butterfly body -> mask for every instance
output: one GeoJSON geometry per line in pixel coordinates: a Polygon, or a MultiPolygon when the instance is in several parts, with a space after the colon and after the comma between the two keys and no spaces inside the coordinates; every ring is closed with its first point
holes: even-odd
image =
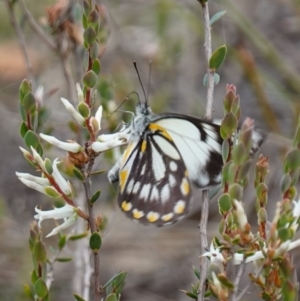
{"type": "Polygon", "coordinates": [[[128,217],[145,224],[153,224],[160,226],[176,222],[187,214],[192,198],[191,183],[202,189],[220,183],[221,179],[222,162],[221,151],[222,139],[219,134],[220,126],[197,118],[179,114],[168,113],[164,114],[153,114],[151,110],[146,103],[139,103],[136,110],[136,115],[130,123],[130,134],[127,148],[120,159],[107,175],[111,183],[119,181],[120,188],[118,200],[120,207],[128,217]]]}

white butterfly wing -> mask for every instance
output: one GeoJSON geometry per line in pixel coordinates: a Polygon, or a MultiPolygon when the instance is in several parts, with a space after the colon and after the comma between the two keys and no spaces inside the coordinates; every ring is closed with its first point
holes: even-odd
{"type": "Polygon", "coordinates": [[[119,175],[120,187],[118,200],[120,207],[129,218],[133,219],[145,224],[150,223],[159,226],[170,224],[175,222],[187,214],[191,198],[191,188],[186,167],[180,153],[175,144],[165,132],[159,127],[151,122],[145,129],[143,138],[137,143],[131,143],[125,151],[117,166],[108,174],[110,181],[117,180],[115,174],[118,169],[119,175]]]}
{"type": "Polygon", "coordinates": [[[220,126],[196,118],[172,114],[168,115],[164,115],[155,121],[155,123],[165,129],[171,137],[182,157],[189,174],[190,179],[198,188],[205,188],[220,183],[220,176],[223,163],[222,162],[221,152],[222,140],[219,133],[220,126]]]}

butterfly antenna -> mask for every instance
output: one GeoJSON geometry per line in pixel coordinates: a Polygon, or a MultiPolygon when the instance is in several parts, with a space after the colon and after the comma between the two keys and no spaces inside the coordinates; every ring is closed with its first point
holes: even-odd
{"type": "MultiPolygon", "coordinates": [[[[133,61],[134,66],[138,76],[140,84],[142,88],[145,99],[146,105],[147,103],[147,98],[144,87],[143,86],[140,75],[138,70],[136,61],[133,61]]],[[[140,100],[139,101],[140,103],[140,100]]]]}
{"type": "Polygon", "coordinates": [[[140,101],[139,94],[136,92],[134,91],[132,92],[126,96],[119,106],[109,115],[111,115],[118,111],[123,104],[128,100],[129,100],[129,98],[132,94],[136,94],[138,98],[139,103],[140,101]]]}
{"type": "Polygon", "coordinates": [[[147,93],[146,102],[147,102],[149,98],[150,84],[151,78],[152,66],[152,62],[150,59],[149,64],[149,76],[147,89],[147,93]]]}

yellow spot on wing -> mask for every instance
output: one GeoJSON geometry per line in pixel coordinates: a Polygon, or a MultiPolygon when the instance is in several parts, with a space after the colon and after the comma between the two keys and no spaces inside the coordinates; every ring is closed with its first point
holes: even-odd
{"type": "Polygon", "coordinates": [[[172,213],[168,213],[170,214],[166,214],[161,217],[162,220],[166,222],[170,221],[173,217],[175,215],[172,213]]]}
{"type": "Polygon", "coordinates": [[[143,217],[144,216],[144,212],[142,211],[137,210],[139,209],[134,209],[132,213],[133,213],[133,218],[135,219],[139,219],[143,217]]]}
{"type": "Polygon", "coordinates": [[[150,123],[149,125],[149,129],[153,132],[159,131],[162,135],[170,141],[172,141],[172,139],[168,132],[161,126],[158,126],[160,125],[154,123],[150,123]]]}
{"type": "Polygon", "coordinates": [[[151,211],[151,213],[150,211],[147,215],[147,220],[152,223],[153,222],[157,221],[159,217],[159,214],[156,212],[151,211]]]}
{"type": "Polygon", "coordinates": [[[120,172],[119,176],[120,180],[120,189],[122,193],[123,191],[127,180],[128,172],[127,170],[123,170],[121,171],[120,172]]]}
{"type": "Polygon", "coordinates": [[[177,214],[182,214],[184,212],[185,208],[185,201],[181,200],[179,201],[178,201],[174,207],[174,212],[177,214]]]}
{"type": "Polygon", "coordinates": [[[132,206],[132,203],[125,201],[124,200],[121,204],[121,208],[126,212],[131,210],[132,206]]]}
{"type": "Polygon", "coordinates": [[[185,195],[185,196],[189,194],[190,189],[189,184],[186,178],[183,178],[182,181],[180,188],[183,195],[185,195]]]}
{"type": "Polygon", "coordinates": [[[131,153],[134,146],[134,144],[132,143],[130,144],[129,144],[123,155],[122,162],[124,165],[127,160],[130,154],[131,153]]]}
{"type": "Polygon", "coordinates": [[[141,147],[141,151],[144,152],[146,149],[147,144],[146,140],[143,140],[141,147]]]}

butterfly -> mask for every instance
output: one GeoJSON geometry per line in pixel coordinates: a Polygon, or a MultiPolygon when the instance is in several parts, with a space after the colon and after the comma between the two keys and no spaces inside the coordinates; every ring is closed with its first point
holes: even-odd
{"type": "MultiPolygon", "coordinates": [[[[119,191],[118,202],[121,209],[128,217],[144,224],[153,224],[160,226],[174,223],[184,217],[188,212],[192,198],[191,183],[201,190],[220,183],[223,164],[221,153],[222,144],[223,140],[220,135],[220,126],[205,120],[185,115],[171,113],[159,114],[154,114],[148,104],[139,102],[136,108],[136,114],[129,126],[130,134],[127,148],[116,164],[108,173],[108,178],[111,183],[119,181],[119,191]]],[[[254,147],[259,146],[263,136],[257,135],[254,147]]]]}

